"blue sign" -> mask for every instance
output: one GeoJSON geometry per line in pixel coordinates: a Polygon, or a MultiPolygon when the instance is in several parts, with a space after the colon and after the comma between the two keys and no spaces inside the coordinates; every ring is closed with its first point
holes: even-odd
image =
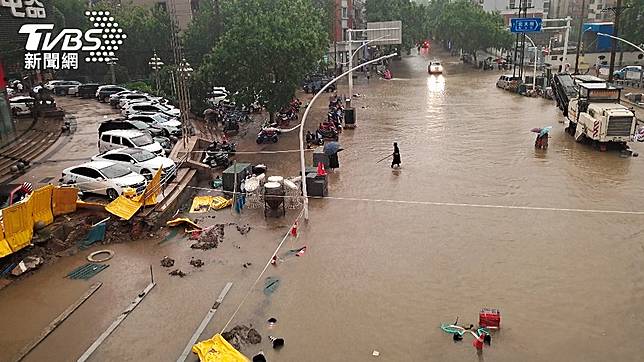
{"type": "Polygon", "coordinates": [[[542,18],[512,18],[511,21],[511,29],[510,29],[512,33],[520,33],[541,32],[542,30],[542,18]]]}

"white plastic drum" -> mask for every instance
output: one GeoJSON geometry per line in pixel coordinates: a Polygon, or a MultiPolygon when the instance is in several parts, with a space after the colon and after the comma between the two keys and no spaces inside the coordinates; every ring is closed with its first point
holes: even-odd
{"type": "Polygon", "coordinates": [[[267,179],[269,183],[277,183],[279,184],[283,183],[284,178],[281,176],[271,176],[267,179]]]}
{"type": "Polygon", "coordinates": [[[251,209],[256,208],[260,208],[263,204],[263,197],[262,197],[260,184],[258,178],[252,177],[245,182],[246,197],[246,206],[251,209]]]}

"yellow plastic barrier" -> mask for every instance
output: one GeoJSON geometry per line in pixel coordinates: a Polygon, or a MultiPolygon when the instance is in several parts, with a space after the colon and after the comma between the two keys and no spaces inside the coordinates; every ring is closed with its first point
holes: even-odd
{"type": "Polygon", "coordinates": [[[211,339],[199,342],[192,347],[192,352],[198,355],[200,361],[213,362],[249,362],[250,360],[238,351],[219,334],[215,334],[211,339]]]}
{"type": "Polygon", "coordinates": [[[208,211],[211,209],[218,210],[232,205],[232,199],[227,199],[222,196],[197,196],[194,197],[190,212],[191,213],[203,213],[208,211]]]}
{"type": "Polygon", "coordinates": [[[44,225],[48,225],[53,222],[52,203],[52,197],[53,185],[47,185],[36,190],[32,192],[31,199],[33,210],[33,219],[34,223],[42,222],[44,225]]]}
{"type": "Polygon", "coordinates": [[[133,200],[121,195],[105,207],[106,210],[111,213],[126,220],[130,220],[135,214],[142,206],[141,202],[137,200],[133,200]]]}
{"type": "Polygon", "coordinates": [[[143,193],[134,200],[141,202],[142,199],[144,199],[144,205],[147,206],[154,205],[157,203],[157,199],[158,195],[160,195],[162,187],[161,186],[161,168],[159,168],[148,185],[146,187],[143,193]]]}
{"type": "Polygon", "coordinates": [[[1,222],[0,224],[0,258],[1,258],[12,253],[13,252],[10,247],[4,236],[4,230],[1,222]]]}
{"type": "Polygon", "coordinates": [[[52,192],[52,206],[53,216],[57,216],[70,213],[76,211],[76,204],[78,192],[79,191],[77,188],[69,187],[55,187],[52,192]]]}
{"type": "Polygon", "coordinates": [[[30,196],[28,199],[10,206],[2,210],[4,231],[6,240],[12,251],[15,252],[30,244],[33,234],[33,228],[34,224],[32,216],[32,200],[30,196]]]}

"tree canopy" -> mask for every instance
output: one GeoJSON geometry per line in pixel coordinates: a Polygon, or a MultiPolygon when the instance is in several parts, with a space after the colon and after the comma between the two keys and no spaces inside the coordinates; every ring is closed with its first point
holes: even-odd
{"type": "MultiPolygon", "coordinates": [[[[620,21],[620,37],[639,45],[644,43],[644,0],[625,0],[624,6],[631,6],[622,13],[620,21]]],[[[624,48],[628,50],[628,47],[624,48]]]]}
{"type": "Polygon", "coordinates": [[[250,104],[257,99],[272,114],[291,100],[296,89],[305,75],[313,69],[322,57],[328,44],[327,29],[321,20],[322,14],[309,0],[228,0],[221,3],[225,31],[211,53],[205,57],[201,66],[196,72],[193,84],[194,94],[198,94],[213,86],[224,86],[233,93],[236,101],[241,104],[250,104]]]}
{"type": "Polygon", "coordinates": [[[184,54],[186,58],[193,66],[197,66],[201,63],[203,56],[211,52],[222,32],[222,21],[220,13],[220,6],[218,0],[204,0],[199,3],[199,8],[188,27],[182,34],[182,44],[184,48],[184,54]]]}

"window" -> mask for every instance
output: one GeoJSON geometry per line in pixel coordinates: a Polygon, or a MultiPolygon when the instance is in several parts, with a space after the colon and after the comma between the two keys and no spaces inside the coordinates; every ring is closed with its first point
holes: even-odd
{"type": "Polygon", "coordinates": [[[120,165],[115,164],[102,169],[101,168],[101,172],[109,179],[117,178],[125,176],[131,173],[131,171],[124,167],[120,165]]]}
{"type": "Polygon", "coordinates": [[[103,136],[102,134],[101,140],[104,142],[110,142],[110,135],[108,135],[104,134],[103,136]]]}
{"type": "Polygon", "coordinates": [[[516,6],[516,0],[510,0],[509,3],[509,7],[510,9],[514,9],[516,6]]]}
{"type": "Polygon", "coordinates": [[[603,6],[602,4],[598,4],[597,7],[598,10],[600,10],[604,7],[603,6]]]}
{"type": "Polygon", "coordinates": [[[157,2],[156,4],[157,8],[158,8],[164,11],[167,11],[167,6],[166,2],[157,2]]]}
{"type": "Polygon", "coordinates": [[[348,40],[348,36],[347,29],[343,29],[342,32],[342,41],[346,41],[348,40]]]}
{"type": "Polygon", "coordinates": [[[106,159],[114,161],[125,162],[129,162],[131,161],[131,157],[127,155],[121,154],[109,154],[102,157],[105,159],[106,159]]]}
{"type": "Polygon", "coordinates": [[[531,0],[527,0],[527,6],[528,8],[532,8],[533,6],[533,1],[531,0]]]}
{"type": "Polygon", "coordinates": [[[348,17],[348,8],[346,7],[342,7],[342,17],[343,19],[347,19],[348,17]]]}
{"type": "MultiPolygon", "coordinates": [[[[147,134],[142,134],[142,135],[132,138],[132,142],[137,146],[139,147],[149,145],[153,143],[154,142],[151,136],[147,134]]],[[[129,146],[132,147],[134,146],[129,146]]]]}
{"type": "Polygon", "coordinates": [[[122,146],[123,145],[127,147],[135,147],[133,143],[129,139],[125,138],[123,138],[122,146]]]}
{"type": "Polygon", "coordinates": [[[119,145],[123,144],[122,143],[121,137],[117,136],[112,136],[111,143],[119,145]]]}
{"type": "Polygon", "coordinates": [[[86,167],[79,167],[72,170],[70,172],[79,176],[86,177],[93,179],[97,179],[101,177],[101,174],[97,171],[93,169],[86,167]]]}

